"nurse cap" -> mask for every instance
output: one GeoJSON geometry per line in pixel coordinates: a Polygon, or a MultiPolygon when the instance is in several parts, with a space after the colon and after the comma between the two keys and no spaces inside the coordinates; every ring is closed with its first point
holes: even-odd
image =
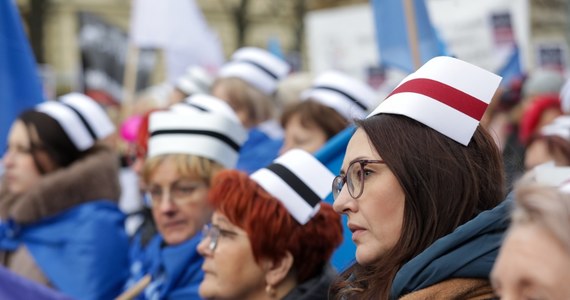
{"type": "Polygon", "coordinates": [[[231,61],[224,65],[219,72],[218,77],[223,78],[235,77],[243,80],[261,91],[267,95],[271,95],[276,91],[279,81],[287,76],[290,68],[286,62],[265,50],[260,48],[250,47],[246,47],[237,50],[231,57],[231,61]]]}
{"type": "Polygon", "coordinates": [[[149,120],[149,131],[148,154],[149,158],[165,154],[185,154],[194,155],[210,159],[220,164],[226,168],[234,168],[237,162],[240,149],[247,137],[247,132],[245,128],[238,123],[220,114],[205,112],[196,112],[189,114],[170,111],[160,111],[151,114],[149,120]]]}
{"type": "Polygon", "coordinates": [[[78,150],[83,151],[88,149],[94,145],[96,141],[104,138],[115,132],[115,127],[102,107],[91,98],[81,93],[70,93],[59,98],[59,101],[49,101],[39,104],[35,109],[40,112],[47,114],[58,122],[78,150]]]}
{"type": "Polygon", "coordinates": [[[317,77],[313,83],[310,89],[302,93],[301,100],[313,100],[332,108],[348,120],[357,119],[361,119],[365,117],[369,111],[377,102],[377,95],[371,87],[362,82],[337,71],[328,71],[317,77]]]}
{"type": "Polygon", "coordinates": [[[330,186],[334,176],[326,167],[311,154],[303,150],[297,149],[293,149],[278,157],[272,164],[253,173],[250,178],[258,183],[262,188],[273,196],[283,204],[289,212],[292,217],[302,225],[306,224],[320,209],[320,203],[331,191],[330,186]]]}
{"type": "Polygon", "coordinates": [[[406,77],[395,89],[368,117],[380,114],[394,114],[403,115],[415,120],[466,146],[468,145],[486,109],[497,89],[501,80],[501,77],[474,65],[451,57],[435,57],[427,62],[415,72],[406,77]]]}

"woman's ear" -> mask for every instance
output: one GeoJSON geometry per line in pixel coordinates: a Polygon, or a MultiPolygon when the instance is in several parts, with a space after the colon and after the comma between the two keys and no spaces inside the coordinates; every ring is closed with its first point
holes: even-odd
{"type": "Polygon", "coordinates": [[[284,281],[287,276],[290,272],[294,263],[294,259],[291,253],[288,250],[283,257],[275,261],[266,261],[265,266],[266,273],[265,278],[268,285],[275,287],[279,285],[283,281],[284,281]]]}

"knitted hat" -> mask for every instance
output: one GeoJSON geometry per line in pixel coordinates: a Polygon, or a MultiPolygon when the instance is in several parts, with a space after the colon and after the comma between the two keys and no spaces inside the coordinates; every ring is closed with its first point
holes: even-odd
{"type": "Polygon", "coordinates": [[[543,94],[558,94],[564,84],[564,79],[562,75],[558,72],[554,70],[546,69],[539,69],[530,73],[526,80],[525,80],[523,84],[522,91],[523,97],[530,97],[543,94]]]}
{"type": "Polygon", "coordinates": [[[525,110],[520,121],[519,138],[522,143],[525,144],[529,141],[530,137],[537,131],[537,128],[541,122],[541,119],[545,112],[552,109],[557,110],[561,112],[560,105],[560,101],[557,94],[551,94],[547,95],[541,95],[536,97],[529,105],[525,110]]]}

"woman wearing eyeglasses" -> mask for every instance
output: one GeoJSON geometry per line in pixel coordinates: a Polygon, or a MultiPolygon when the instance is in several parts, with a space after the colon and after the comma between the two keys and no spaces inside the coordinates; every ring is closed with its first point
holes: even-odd
{"type": "MultiPolygon", "coordinates": [[[[143,168],[142,175],[152,206],[152,214],[159,234],[151,240],[142,253],[132,253],[131,274],[123,299],[199,299],[198,286],[204,276],[201,270],[202,259],[195,249],[201,238],[200,233],[204,225],[210,221],[212,210],[207,201],[207,197],[212,177],[221,170],[234,167],[238,157],[239,148],[246,137],[246,131],[237,121],[236,115],[232,117],[216,111],[184,113],[169,111],[151,113],[149,121],[148,157],[143,168]]],[[[234,113],[225,103],[219,101],[228,108],[225,113],[234,113]]]]}
{"type": "Polygon", "coordinates": [[[330,193],[330,182],[333,176],[325,167],[307,152],[300,150],[292,150],[275,160],[273,164],[259,170],[250,176],[237,171],[225,171],[216,176],[209,195],[210,202],[214,208],[211,227],[206,227],[202,242],[198,246],[199,253],[204,256],[204,279],[200,286],[200,295],[205,299],[327,299],[328,288],[335,274],[328,264],[329,257],[342,240],[342,229],[339,218],[330,205],[320,201],[330,193]]]}
{"type": "Polygon", "coordinates": [[[507,208],[504,200],[503,171],[500,155],[490,135],[478,124],[500,81],[500,77],[462,61],[448,57],[439,57],[431,60],[404,80],[365,120],[357,122],[357,129],[348,145],[340,173],[333,182],[334,210],[346,215],[356,248],[356,262],[341,275],[331,290],[332,299],[490,299],[494,297],[488,278],[507,224],[507,208]]]}

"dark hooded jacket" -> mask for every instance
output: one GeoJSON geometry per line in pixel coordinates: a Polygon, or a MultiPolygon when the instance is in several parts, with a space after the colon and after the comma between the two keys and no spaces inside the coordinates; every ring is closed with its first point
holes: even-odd
{"type": "Polygon", "coordinates": [[[283,298],[283,300],[324,300],[328,299],[328,291],[331,284],[337,274],[331,265],[326,265],[320,273],[312,278],[298,285],[283,298]]]}

